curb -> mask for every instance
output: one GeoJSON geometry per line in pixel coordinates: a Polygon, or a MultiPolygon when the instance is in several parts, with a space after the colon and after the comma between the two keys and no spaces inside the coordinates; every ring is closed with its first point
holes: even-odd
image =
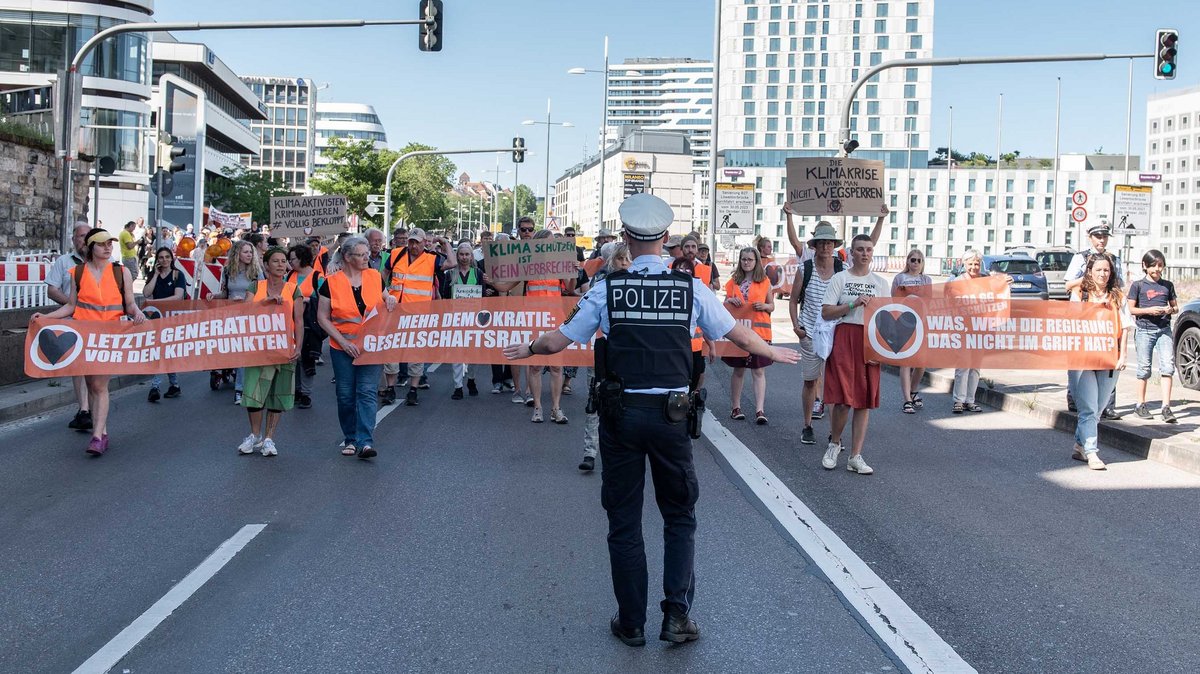
{"type": "MultiPolygon", "coordinates": [[[[1099,424],[1102,431],[1100,439],[1103,445],[1146,459],[1196,474],[1200,474],[1200,444],[1179,437],[1165,438],[1147,437],[1120,423],[1101,420],[1099,424]]],[[[1022,396],[980,386],[976,392],[976,401],[984,405],[1037,420],[1048,427],[1070,433],[1074,432],[1077,419],[1076,414],[1022,396]]],[[[921,380],[938,392],[949,393],[953,387],[953,378],[939,373],[926,372],[921,380]]],[[[898,376],[898,366],[884,365],[883,370],[898,376]]]]}
{"type": "MultiPolygon", "coordinates": [[[[41,414],[75,403],[75,394],[72,386],[65,382],[60,390],[47,395],[12,404],[5,404],[0,401],[0,423],[6,423],[31,417],[41,414]]],[[[145,382],[148,378],[143,375],[123,375],[113,377],[110,381],[110,392],[115,392],[145,382]]],[[[41,384],[44,380],[35,380],[27,383],[32,387],[41,384]]],[[[13,386],[22,386],[27,384],[17,384],[13,386]]]]}

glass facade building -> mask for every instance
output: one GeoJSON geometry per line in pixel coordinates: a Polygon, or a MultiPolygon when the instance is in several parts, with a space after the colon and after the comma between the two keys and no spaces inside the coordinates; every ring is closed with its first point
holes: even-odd
{"type": "Polygon", "coordinates": [[[289,188],[298,193],[306,192],[313,169],[315,106],[315,93],[311,82],[305,78],[247,77],[241,78],[265,104],[268,120],[251,122],[251,128],[259,137],[261,148],[259,156],[243,155],[240,162],[251,170],[262,173],[269,173],[283,181],[289,188]]]}

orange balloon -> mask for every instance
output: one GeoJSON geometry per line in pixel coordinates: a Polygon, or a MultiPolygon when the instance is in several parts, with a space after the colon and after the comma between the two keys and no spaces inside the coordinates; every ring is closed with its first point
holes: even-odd
{"type": "Polygon", "coordinates": [[[196,247],[196,241],[190,236],[184,236],[181,240],[177,247],[175,255],[183,257],[188,257],[196,247]]]}

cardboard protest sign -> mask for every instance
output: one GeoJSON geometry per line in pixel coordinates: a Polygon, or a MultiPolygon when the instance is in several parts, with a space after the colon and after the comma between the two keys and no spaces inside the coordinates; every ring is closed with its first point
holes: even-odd
{"type": "Polygon", "coordinates": [[[578,272],[575,239],[564,237],[489,242],[484,247],[485,267],[491,282],[507,282],[549,279],[574,278],[578,272]]]}
{"type": "Polygon", "coordinates": [[[270,206],[271,220],[271,235],[276,237],[323,236],[343,233],[349,230],[349,224],[347,218],[347,197],[338,195],[323,195],[307,197],[272,197],[270,206]]]}
{"type": "Polygon", "coordinates": [[[818,216],[838,215],[843,216],[879,216],[886,213],[886,197],[884,189],[884,170],[883,161],[834,157],[805,157],[786,159],[786,180],[787,200],[796,214],[818,216]]]}
{"type": "Polygon", "coordinates": [[[1116,310],[1103,304],[1030,300],[1008,302],[1007,316],[983,315],[978,302],[945,298],[940,300],[911,296],[872,303],[865,317],[864,341],[868,358],[885,363],[915,367],[1075,370],[1106,370],[1115,367],[1120,326],[1116,310]]]}
{"type": "Polygon", "coordinates": [[[229,228],[247,230],[251,228],[253,223],[252,212],[232,213],[226,213],[214,207],[209,207],[208,212],[209,224],[215,226],[222,228],[229,228]]]}
{"type": "MultiPolygon", "coordinates": [[[[493,297],[478,299],[465,299],[399,304],[390,312],[382,309],[364,322],[358,342],[363,351],[354,364],[379,364],[399,362],[423,362],[501,364],[508,362],[501,351],[510,344],[527,344],[542,334],[558,328],[575,307],[577,300],[573,298],[543,297],[493,297]]],[[[572,345],[562,352],[551,356],[536,356],[512,363],[516,365],[560,365],[589,366],[593,364],[591,343],[572,345]]]]}
{"type": "Polygon", "coordinates": [[[176,302],[176,311],[170,311],[170,301],[158,304],[168,306],[168,316],[136,325],[129,321],[82,321],[40,318],[31,322],[25,344],[25,374],[35,378],[97,374],[155,374],[287,363],[294,351],[294,335],[282,305],[241,303],[183,312],[189,301],[176,302]]]}

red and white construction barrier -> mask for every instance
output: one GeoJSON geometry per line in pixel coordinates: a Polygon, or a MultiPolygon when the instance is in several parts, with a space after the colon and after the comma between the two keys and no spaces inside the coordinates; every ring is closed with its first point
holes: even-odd
{"type": "Polygon", "coordinates": [[[40,283],[45,282],[50,265],[44,262],[2,262],[0,266],[0,283],[40,283]]]}
{"type": "MultiPolygon", "coordinates": [[[[223,267],[218,263],[207,263],[199,266],[200,270],[200,299],[206,299],[220,291],[220,277],[223,267]]],[[[188,280],[189,288],[197,288],[196,277],[197,261],[187,258],[178,258],[177,261],[179,266],[184,273],[188,280]]]]}

